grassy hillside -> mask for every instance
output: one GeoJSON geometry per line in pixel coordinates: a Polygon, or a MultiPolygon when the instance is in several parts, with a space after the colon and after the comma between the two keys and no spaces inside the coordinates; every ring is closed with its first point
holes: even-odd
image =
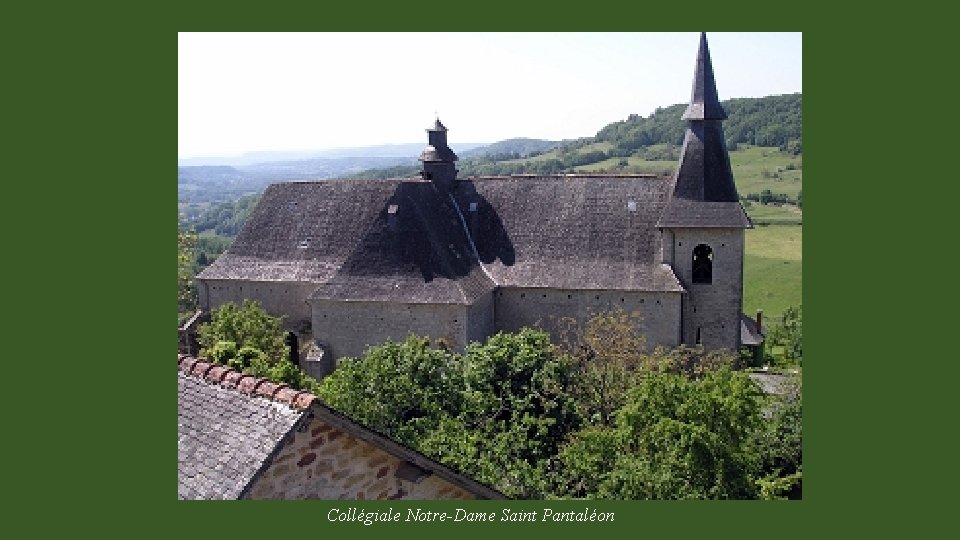
{"type": "Polygon", "coordinates": [[[760,309],[764,310],[764,318],[772,324],[778,321],[785,309],[802,303],[802,226],[772,225],[756,227],[746,231],[746,241],[744,271],[744,312],[752,316],[760,309]]]}
{"type": "Polygon", "coordinates": [[[792,155],[775,147],[767,147],[740,145],[737,150],[729,152],[738,192],[742,196],[751,193],[758,193],[767,188],[774,193],[784,193],[794,200],[802,187],[802,155],[792,155]]]}

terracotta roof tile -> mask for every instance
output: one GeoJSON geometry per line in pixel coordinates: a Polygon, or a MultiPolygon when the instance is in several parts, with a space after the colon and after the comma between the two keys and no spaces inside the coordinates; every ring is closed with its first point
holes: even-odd
{"type": "Polygon", "coordinates": [[[236,388],[241,378],[245,377],[243,374],[234,370],[230,370],[226,374],[222,380],[222,384],[226,387],[231,389],[236,388]]]}
{"type": "Polygon", "coordinates": [[[211,382],[218,383],[222,382],[228,373],[232,371],[231,369],[223,366],[218,366],[216,365],[206,372],[205,379],[211,382]]]}
{"type": "Polygon", "coordinates": [[[310,407],[317,398],[312,394],[308,392],[299,392],[293,399],[291,403],[293,407],[306,409],[306,408],[310,407]]]}
{"type": "Polygon", "coordinates": [[[253,394],[255,389],[261,381],[263,380],[249,375],[244,375],[238,380],[237,385],[237,390],[244,393],[249,394],[253,394]]]}
{"type": "Polygon", "coordinates": [[[204,378],[208,370],[214,367],[214,364],[202,361],[197,361],[193,366],[190,372],[191,373],[199,377],[204,378]]]}

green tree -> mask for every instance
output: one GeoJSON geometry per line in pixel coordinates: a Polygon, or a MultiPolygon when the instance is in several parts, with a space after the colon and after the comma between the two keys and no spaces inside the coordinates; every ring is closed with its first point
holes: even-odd
{"type": "Polygon", "coordinates": [[[254,300],[245,300],[242,304],[227,303],[212,311],[211,322],[200,326],[198,340],[202,347],[201,356],[218,363],[257,377],[265,378],[277,383],[284,384],[296,389],[308,390],[316,394],[320,384],[290,361],[283,337],[282,318],[269,315],[254,300]]]}
{"type": "Polygon", "coordinates": [[[544,331],[526,328],[515,334],[501,333],[491,337],[483,344],[475,343],[468,346],[464,371],[463,405],[459,414],[443,423],[422,443],[425,451],[439,456],[443,462],[494,486],[510,497],[531,498],[543,497],[547,492],[547,469],[550,458],[556,454],[563,439],[579,425],[574,399],[566,392],[572,381],[572,366],[549,341],[549,336],[544,331]],[[444,453],[444,449],[458,439],[475,450],[462,454],[444,453]]]}
{"type": "Polygon", "coordinates": [[[325,402],[364,424],[384,432],[421,451],[480,480],[495,486],[509,496],[533,498],[546,495],[548,462],[568,433],[579,426],[573,400],[565,391],[571,381],[571,368],[543,331],[526,329],[516,334],[497,334],[486,341],[469,345],[464,355],[430,347],[427,339],[410,336],[404,341],[370,348],[361,358],[341,360],[337,369],[321,383],[318,394],[325,402]]]}
{"type": "Polygon", "coordinates": [[[197,235],[192,232],[178,230],[178,309],[181,313],[196,310],[198,303],[197,291],[195,287],[193,270],[194,260],[194,251],[197,241],[197,235]]]}
{"type": "Polygon", "coordinates": [[[415,445],[428,433],[436,429],[442,418],[458,414],[462,400],[463,380],[461,356],[446,350],[431,348],[427,339],[415,336],[410,336],[402,342],[390,342],[368,349],[362,358],[346,358],[339,360],[337,369],[320,383],[318,394],[327,404],[369,427],[390,435],[407,444],[415,445]]]}
{"type": "Polygon", "coordinates": [[[767,351],[777,348],[782,351],[782,358],[787,363],[802,363],[802,305],[800,306],[791,306],[784,311],[781,322],[771,329],[766,339],[769,344],[767,351]]]}
{"type": "Polygon", "coordinates": [[[638,312],[628,313],[621,308],[607,312],[592,314],[588,320],[582,323],[572,318],[561,319],[560,337],[568,355],[574,360],[574,383],[571,388],[581,417],[588,423],[611,426],[614,422],[614,414],[626,401],[627,391],[635,382],[635,377],[645,368],[650,367],[646,353],[646,339],[638,330],[642,318],[638,312]]]}
{"type": "Polygon", "coordinates": [[[767,418],[755,435],[755,442],[760,461],[760,471],[757,483],[760,489],[760,499],[800,498],[802,489],[802,379],[799,373],[788,378],[785,383],[783,393],[768,396],[763,410],[767,418]]]}
{"type": "Polygon", "coordinates": [[[554,495],[562,497],[581,498],[595,497],[602,483],[616,466],[621,454],[627,446],[623,431],[610,426],[588,426],[573,434],[565,445],[560,450],[556,460],[560,464],[552,478],[554,495]]]}
{"type": "Polygon", "coordinates": [[[705,373],[701,379],[691,379],[684,375],[664,372],[647,375],[631,390],[628,403],[619,411],[617,427],[590,428],[575,434],[561,453],[561,471],[557,477],[570,479],[587,472],[592,475],[591,479],[569,489],[567,494],[616,499],[688,499],[755,498],[758,491],[755,476],[759,462],[752,436],[761,422],[759,390],[745,374],[723,368],[705,373]]]}
{"type": "Polygon", "coordinates": [[[274,317],[266,313],[257,301],[247,299],[240,304],[229,302],[211,311],[211,322],[200,325],[198,340],[202,348],[201,355],[207,356],[219,342],[232,342],[240,350],[246,347],[262,352],[272,365],[285,357],[286,348],[283,340],[282,317],[274,317]]]}

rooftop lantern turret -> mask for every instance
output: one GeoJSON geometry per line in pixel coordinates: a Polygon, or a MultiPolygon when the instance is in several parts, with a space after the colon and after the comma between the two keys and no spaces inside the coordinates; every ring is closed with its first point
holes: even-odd
{"type": "Polygon", "coordinates": [[[431,181],[443,191],[451,191],[456,178],[457,171],[455,165],[458,157],[449,147],[447,143],[447,129],[437,117],[434,125],[427,129],[428,135],[428,146],[423,150],[419,159],[423,164],[421,175],[426,179],[431,181]]]}

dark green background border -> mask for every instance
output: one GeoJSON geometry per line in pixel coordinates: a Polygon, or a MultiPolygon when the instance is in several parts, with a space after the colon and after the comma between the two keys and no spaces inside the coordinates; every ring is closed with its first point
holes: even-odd
{"type": "MultiPolygon", "coordinates": [[[[19,140],[10,153],[6,206],[9,296],[18,316],[8,337],[14,402],[7,422],[17,454],[8,461],[14,496],[40,503],[46,512],[28,522],[36,529],[198,536],[315,536],[396,533],[443,537],[495,533],[574,535],[787,537],[823,533],[904,533],[924,528],[941,504],[909,505],[910,498],[929,494],[926,484],[944,458],[940,445],[925,446],[927,460],[913,457],[926,431],[906,410],[909,403],[949,407],[943,380],[914,386],[888,359],[919,363],[917,344],[901,345],[902,334],[920,329],[908,323],[923,315],[895,305],[903,290],[886,285],[886,275],[863,270],[861,253],[906,254],[885,265],[921,287],[929,284],[910,258],[924,227],[948,227],[949,215],[889,187],[914,179],[889,164],[902,151],[920,161],[929,151],[893,143],[895,138],[915,136],[925,146],[921,133],[888,132],[898,112],[892,104],[913,89],[921,70],[909,62],[902,34],[894,42],[863,34],[867,18],[781,12],[769,3],[756,2],[707,6],[646,3],[627,8],[600,2],[525,8],[515,2],[486,2],[465,7],[417,3],[375,7],[368,2],[353,7],[301,2],[201,8],[195,4],[76,6],[38,13],[9,8],[7,23],[21,31],[7,34],[7,129],[19,140]],[[737,502],[676,503],[649,502],[585,503],[618,515],[615,524],[329,526],[323,518],[333,502],[191,503],[175,501],[173,430],[173,165],[176,118],[176,31],[227,30],[410,30],[804,31],[806,174],[808,178],[804,281],[808,364],[805,383],[806,475],[804,501],[787,503],[737,502]],[[33,464],[43,465],[49,476],[38,482],[33,464]],[[900,210],[885,220],[873,218],[877,211],[900,210]],[[889,59],[908,61],[891,74],[889,59]]],[[[471,503],[467,508],[581,508],[584,503],[471,503]]],[[[451,508],[458,505],[427,502],[422,508],[451,508]]],[[[916,101],[924,108],[943,95],[916,101]]]]}

